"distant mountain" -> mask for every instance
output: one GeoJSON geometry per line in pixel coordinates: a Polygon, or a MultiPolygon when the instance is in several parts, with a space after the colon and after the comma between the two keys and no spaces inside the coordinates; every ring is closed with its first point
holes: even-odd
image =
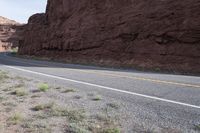
{"type": "Polygon", "coordinates": [[[24,32],[22,30],[23,25],[13,20],[8,19],[4,17],[0,16],[0,52],[3,51],[9,50],[14,47],[17,47],[19,43],[20,36],[20,32],[24,32]]]}
{"type": "Polygon", "coordinates": [[[13,20],[11,20],[7,18],[0,16],[0,25],[15,25],[19,24],[19,23],[13,20]]]}

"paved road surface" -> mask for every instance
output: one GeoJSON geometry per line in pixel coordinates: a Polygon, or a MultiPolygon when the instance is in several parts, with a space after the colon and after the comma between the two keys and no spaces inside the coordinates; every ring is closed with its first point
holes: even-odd
{"type": "Polygon", "coordinates": [[[6,70],[23,76],[27,76],[35,78],[57,84],[71,86],[69,85],[75,86],[89,92],[94,90],[97,91],[106,97],[111,97],[121,101],[125,104],[124,109],[124,115],[129,112],[130,118],[125,125],[131,124],[131,121],[137,122],[138,124],[143,123],[146,125],[148,124],[153,127],[156,126],[162,127],[177,128],[185,132],[199,132],[192,130],[195,126],[200,124],[200,77],[196,76],[189,76],[144,72],[129,70],[122,70],[88,66],[77,65],[57,63],[52,62],[21,59],[14,57],[9,56],[5,53],[0,53],[0,69],[6,70]]]}

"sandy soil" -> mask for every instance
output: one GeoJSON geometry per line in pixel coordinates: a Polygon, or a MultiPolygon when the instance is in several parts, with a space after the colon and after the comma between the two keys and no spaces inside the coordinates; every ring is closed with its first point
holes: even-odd
{"type": "Polygon", "coordinates": [[[43,82],[30,79],[23,78],[6,72],[0,71],[0,132],[9,133],[14,133],[18,132],[20,133],[27,132],[25,133],[32,132],[39,133],[52,132],[61,133],[59,132],[74,133],[87,133],[91,132],[98,133],[115,133],[124,132],[120,129],[118,109],[119,110],[121,106],[117,103],[107,102],[106,103],[100,95],[93,93],[88,94],[80,91],[75,88],[71,88],[56,86],[52,86],[48,84],[43,82]],[[88,104],[88,105],[83,104],[83,101],[88,104]]]}

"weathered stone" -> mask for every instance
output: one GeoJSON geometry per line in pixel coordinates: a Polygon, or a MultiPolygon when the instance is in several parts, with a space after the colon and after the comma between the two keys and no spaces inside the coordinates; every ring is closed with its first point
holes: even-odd
{"type": "Polygon", "coordinates": [[[31,17],[24,33],[24,39],[21,44],[19,53],[22,54],[51,57],[57,59],[62,59],[77,63],[91,63],[114,66],[118,66],[133,67],[137,66],[147,68],[157,68],[190,72],[200,72],[200,4],[199,0],[48,0],[47,10],[45,14],[36,14],[31,17]]]}
{"type": "Polygon", "coordinates": [[[0,16],[0,52],[3,51],[9,50],[11,47],[15,47],[18,46],[18,41],[19,37],[16,33],[16,29],[20,27],[21,25],[18,23],[12,20],[10,20],[6,18],[0,16]]]}

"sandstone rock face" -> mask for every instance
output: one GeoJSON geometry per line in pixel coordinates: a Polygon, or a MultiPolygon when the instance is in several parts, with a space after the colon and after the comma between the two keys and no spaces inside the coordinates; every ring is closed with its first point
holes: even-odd
{"type": "Polygon", "coordinates": [[[12,47],[14,47],[18,46],[19,37],[18,34],[17,36],[18,32],[16,34],[16,31],[21,25],[18,23],[12,20],[10,20],[6,18],[0,16],[0,52],[8,50],[12,47]]]}
{"type": "Polygon", "coordinates": [[[64,59],[71,62],[102,64],[112,66],[118,66],[133,67],[138,66],[144,68],[158,68],[170,70],[175,70],[189,72],[200,72],[200,0],[49,0],[48,3],[46,13],[33,15],[29,20],[24,33],[24,40],[21,42],[19,52],[21,54],[51,57],[57,59],[64,59]]]}
{"type": "Polygon", "coordinates": [[[0,25],[14,25],[19,24],[19,23],[13,20],[8,19],[4,17],[0,16],[0,25]]]}

